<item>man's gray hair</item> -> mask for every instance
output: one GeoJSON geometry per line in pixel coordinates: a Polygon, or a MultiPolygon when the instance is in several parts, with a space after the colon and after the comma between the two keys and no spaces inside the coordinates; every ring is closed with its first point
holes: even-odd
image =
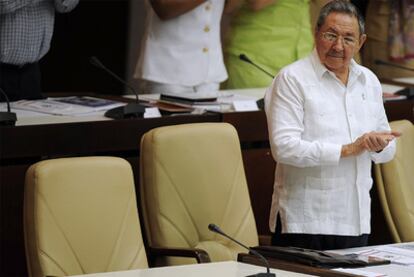
{"type": "Polygon", "coordinates": [[[316,31],[319,31],[322,26],[325,22],[326,19],[329,14],[334,13],[340,13],[349,15],[353,17],[357,18],[358,22],[360,35],[365,34],[365,26],[364,19],[356,7],[351,3],[345,0],[333,0],[325,5],[321,10],[318,18],[316,27],[316,31]]]}

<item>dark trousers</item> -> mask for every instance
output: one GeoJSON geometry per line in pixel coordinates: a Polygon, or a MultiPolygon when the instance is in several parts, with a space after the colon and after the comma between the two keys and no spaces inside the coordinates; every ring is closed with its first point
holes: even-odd
{"type": "MultiPolygon", "coordinates": [[[[22,66],[17,66],[8,64],[0,63],[0,86],[7,95],[10,101],[14,101],[24,99],[39,99],[43,98],[41,91],[41,78],[40,69],[38,63],[29,64],[22,66]]],[[[0,92],[0,101],[4,103],[5,99],[4,96],[0,92]]]]}
{"type": "Polygon", "coordinates": [[[280,217],[278,214],[277,219],[277,226],[275,232],[272,237],[272,245],[279,246],[288,246],[304,248],[308,249],[321,250],[325,250],[340,249],[366,246],[368,242],[368,234],[364,234],[360,236],[351,236],[329,235],[299,234],[293,233],[281,234],[281,226],[280,217]]]}

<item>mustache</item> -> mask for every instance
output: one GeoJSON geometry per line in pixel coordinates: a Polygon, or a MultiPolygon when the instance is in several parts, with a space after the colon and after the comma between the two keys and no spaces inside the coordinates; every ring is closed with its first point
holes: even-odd
{"type": "Polygon", "coordinates": [[[343,58],[344,57],[344,53],[343,51],[339,51],[341,52],[330,50],[332,51],[330,51],[326,54],[329,56],[340,58],[343,58]]]}

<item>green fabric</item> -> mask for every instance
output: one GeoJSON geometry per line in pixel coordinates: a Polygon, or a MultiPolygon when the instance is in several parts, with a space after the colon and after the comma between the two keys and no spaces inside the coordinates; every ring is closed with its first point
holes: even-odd
{"type": "Polygon", "coordinates": [[[313,47],[313,36],[311,28],[308,0],[277,0],[274,4],[264,9],[257,12],[251,11],[246,5],[242,7],[240,11],[232,22],[229,40],[225,48],[225,61],[229,76],[229,79],[223,84],[223,88],[240,88],[263,87],[269,86],[271,82],[271,78],[251,65],[239,60],[238,56],[242,53],[246,54],[250,59],[272,74],[277,74],[280,69],[286,65],[309,54],[313,47]]]}

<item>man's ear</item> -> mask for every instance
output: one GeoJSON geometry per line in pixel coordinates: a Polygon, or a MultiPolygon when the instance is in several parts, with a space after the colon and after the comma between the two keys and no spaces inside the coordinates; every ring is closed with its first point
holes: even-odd
{"type": "Polygon", "coordinates": [[[365,42],[367,38],[366,34],[364,34],[360,36],[359,44],[358,47],[359,47],[358,51],[359,51],[365,42]]]}

